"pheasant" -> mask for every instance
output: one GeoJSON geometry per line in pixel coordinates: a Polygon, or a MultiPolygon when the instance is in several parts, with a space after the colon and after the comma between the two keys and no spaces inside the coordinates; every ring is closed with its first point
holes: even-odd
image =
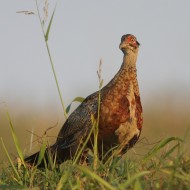
{"type": "MultiPolygon", "coordinates": [[[[141,103],[137,78],[136,62],[140,45],[135,36],[130,34],[127,34],[122,36],[119,48],[124,53],[123,62],[120,69],[111,81],[104,87],[100,91],[100,105],[98,143],[99,147],[99,151],[103,149],[103,150],[107,151],[113,147],[118,146],[118,154],[122,155],[137,142],[141,132],[143,120],[141,103]]],[[[60,131],[57,138],[56,143],[48,148],[53,155],[56,155],[58,165],[64,161],[73,157],[81,141],[86,139],[93,125],[92,122],[92,114],[97,120],[98,114],[98,102],[99,92],[97,91],[86,98],[67,119],[60,131]]],[[[25,162],[36,165],[39,152],[25,159],[25,162]]],[[[87,148],[93,148],[90,141],[86,144],[87,148]]]]}

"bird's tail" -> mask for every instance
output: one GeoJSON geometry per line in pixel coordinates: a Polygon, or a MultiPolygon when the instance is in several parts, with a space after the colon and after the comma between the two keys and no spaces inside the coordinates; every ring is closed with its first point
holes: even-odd
{"type": "Polygon", "coordinates": [[[30,156],[25,158],[25,161],[26,163],[32,165],[30,166],[35,165],[37,165],[38,162],[39,152],[35,153],[34,154],[30,156]]]}
{"type": "Polygon", "coordinates": [[[40,152],[37,152],[28,157],[27,157],[24,159],[27,164],[31,166],[37,166],[39,168],[45,168],[45,164],[46,165],[48,166],[50,163],[51,161],[53,164],[54,160],[54,159],[56,155],[56,149],[54,144],[53,146],[46,148],[43,158],[39,158],[40,152]]]}

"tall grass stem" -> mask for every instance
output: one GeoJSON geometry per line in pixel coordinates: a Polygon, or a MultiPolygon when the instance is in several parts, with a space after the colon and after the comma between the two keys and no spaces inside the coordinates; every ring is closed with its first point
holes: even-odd
{"type": "MultiPolygon", "coordinates": [[[[46,34],[45,32],[42,19],[40,15],[40,13],[37,0],[36,1],[35,0],[36,4],[38,16],[40,23],[44,38],[45,43],[49,58],[51,65],[51,66],[53,73],[57,88],[59,96],[63,110],[65,118],[67,118],[68,117],[66,111],[64,103],[61,92],[58,81],[54,66],[50,50],[48,43],[48,38],[50,29],[54,14],[55,10],[55,8],[51,18],[46,34]]],[[[55,7],[56,9],[56,6],[55,7]]]]}

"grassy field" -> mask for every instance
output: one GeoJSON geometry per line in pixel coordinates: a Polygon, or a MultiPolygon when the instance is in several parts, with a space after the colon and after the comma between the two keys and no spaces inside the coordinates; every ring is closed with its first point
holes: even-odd
{"type": "MultiPolygon", "coordinates": [[[[13,126],[9,113],[8,112],[9,136],[8,141],[12,140],[15,151],[14,150],[14,157],[11,150],[6,150],[7,144],[3,142],[5,138],[1,138],[1,152],[4,153],[6,158],[0,165],[1,170],[0,175],[0,189],[71,189],[75,190],[92,189],[111,189],[115,190],[134,189],[138,190],[145,189],[162,189],[183,190],[190,189],[190,172],[189,135],[187,130],[185,134],[185,128],[171,128],[178,122],[176,121],[166,130],[167,121],[174,120],[165,118],[155,117],[153,113],[159,116],[159,112],[151,112],[151,118],[147,119],[144,126],[144,131],[138,143],[122,157],[112,156],[104,163],[98,159],[98,155],[96,151],[92,150],[88,152],[89,164],[81,164],[75,159],[66,161],[61,166],[56,166],[53,161],[52,163],[44,169],[38,169],[37,167],[28,165],[23,161],[26,153],[23,153],[23,138],[21,138],[24,133],[20,134],[13,126]],[[172,136],[167,134],[167,130],[169,130],[169,134],[178,134],[178,136],[172,136]],[[180,134],[178,129],[183,129],[183,132],[180,134]],[[156,124],[153,127],[152,123],[156,124]],[[161,134],[164,132],[165,136],[161,134]],[[19,137],[16,136],[18,132],[19,137]]],[[[42,159],[45,148],[45,143],[41,147],[42,156],[39,159],[39,164],[42,159]]],[[[78,160],[82,153],[78,153],[78,160]]],[[[51,134],[51,131],[47,132],[51,134]]]]}
{"type": "MultiPolygon", "coordinates": [[[[18,140],[13,130],[12,132],[15,144],[19,155],[16,163],[11,160],[7,152],[7,156],[9,159],[9,165],[7,166],[3,165],[0,177],[0,189],[65,189],[63,190],[78,189],[106,189],[115,190],[134,189],[138,190],[145,189],[175,189],[180,190],[190,189],[190,157],[186,153],[183,140],[176,137],[172,137],[164,139],[153,146],[143,156],[133,152],[133,154],[128,153],[121,158],[112,156],[104,163],[98,159],[96,154],[93,150],[88,152],[89,163],[81,165],[76,162],[76,159],[66,161],[61,166],[56,166],[53,161],[52,163],[44,169],[39,169],[34,166],[29,166],[23,162],[23,154],[19,146],[18,140]]],[[[43,158],[44,146],[42,146],[41,150],[42,156],[38,159],[39,163],[43,158]]]]}
{"type": "MultiPolygon", "coordinates": [[[[1,155],[0,172],[0,189],[98,189],[173,189],[190,189],[190,151],[189,147],[190,139],[190,135],[188,131],[189,121],[189,112],[187,108],[184,112],[179,114],[178,109],[168,106],[164,107],[152,104],[152,106],[144,106],[144,121],[143,130],[139,142],[121,158],[115,157],[111,157],[105,164],[99,160],[95,160],[94,151],[89,152],[89,158],[90,162],[88,166],[78,164],[77,162],[70,160],[57,167],[53,165],[42,170],[40,170],[35,167],[29,167],[22,162],[24,156],[29,155],[40,148],[39,143],[33,143],[32,152],[28,150],[31,134],[24,129],[28,124],[32,122],[30,118],[33,114],[23,118],[14,116],[12,120],[7,118],[6,113],[1,113],[1,126],[5,127],[1,132],[1,136],[8,153],[6,154],[1,141],[0,146],[1,155]],[[11,156],[9,161],[7,155],[11,156]],[[13,125],[11,129],[10,123],[13,125]]],[[[39,114],[41,118],[38,122],[35,133],[41,136],[48,127],[55,125],[55,121],[54,116],[44,112],[39,114]]],[[[58,131],[61,126],[63,121],[58,125],[60,126],[48,131],[47,141],[54,142],[58,131]]],[[[32,140],[35,142],[37,136],[32,140]]],[[[11,113],[15,111],[13,109],[11,113]]]]}

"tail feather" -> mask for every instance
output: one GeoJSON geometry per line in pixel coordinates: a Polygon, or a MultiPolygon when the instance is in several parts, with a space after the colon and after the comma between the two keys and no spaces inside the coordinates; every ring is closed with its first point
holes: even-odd
{"type": "Polygon", "coordinates": [[[40,163],[38,163],[38,159],[39,155],[40,152],[37,152],[28,157],[25,158],[25,162],[30,165],[33,166],[37,166],[39,168],[45,168],[45,166],[50,164],[51,161],[52,163],[56,162],[56,164],[60,164],[66,160],[71,158],[70,153],[70,149],[62,149],[57,146],[57,144],[55,144],[50,147],[47,148],[45,152],[44,156],[40,163]]]}
{"type": "Polygon", "coordinates": [[[44,157],[38,165],[38,161],[39,153],[41,152],[37,152],[28,157],[25,158],[25,162],[30,165],[33,166],[37,166],[39,168],[45,168],[46,165],[51,165],[51,163],[61,164],[63,162],[69,159],[72,159],[75,154],[78,147],[78,145],[72,146],[73,147],[68,147],[63,149],[62,147],[55,143],[55,144],[50,147],[46,148],[46,150],[44,156],[44,157]]]}
{"type": "MultiPolygon", "coordinates": [[[[25,162],[30,165],[32,166],[36,166],[38,162],[39,152],[37,152],[35,153],[30,156],[25,158],[25,162]]],[[[38,167],[41,168],[45,168],[45,160],[47,160],[47,153],[44,154],[44,159],[42,159],[41,163],[38,164],[38,167]]]]}
{"type": "Polygon", "coordinates": [[[25,158],[25,162],[30,165],[32,166],[36,166],[36,164],[38,168],[45,168],[46,163],[48,166],[50,159],[54,161],[55,156],[56,152],[56,147],[54,144],[53,146],[46,148],[44,156],[40,163],[38,163],[39,156],[40,152],[37,152],[28,157],[25,158]]]}

